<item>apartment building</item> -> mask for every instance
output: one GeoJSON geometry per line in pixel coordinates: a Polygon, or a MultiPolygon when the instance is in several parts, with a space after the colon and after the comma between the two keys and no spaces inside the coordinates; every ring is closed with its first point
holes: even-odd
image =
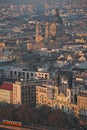
{"type": "Polygon", "coordinates": [[[36,86],[36,105],[37,107],[43,105],[43,104],[47,104],[48,99],[47,98],[47,88],[43,86],[36,86]]]}
{"type": "Polygon", "coordinates": [[[6,78],[13,79],[19,79],[17,78],[27,80],[35,79],[35,73],[36,72],[30,71],[26,68],[14,66],[9,67],[11,66],[8,67],[10,68],[5,68],[4,71],[5,76],[6,74],[6,78]]]}
{"type": "Polygon", "coordinates": [[[77,100],[78,114],[79,114],[87,116],[87,90],[81,90],[78,96],[77,95],[77,100]]]}
{"type": "Polygon", "coordinates": [[[13,85],[13,104],[18,105],[20,105],[24,103],[27,103],[33,106],[42,105],[43,104],[47,104],[47,88],[42,86],[41,87],[41,82],[39,83],[40,82],[37,83],[29,81],[16,81],[13,85]]]}
{"type": "Polygon", "coordinates": [[[27,68],[19,67],[15,67],[17,66],[13,67],[15,66],[7,68],[4,69],[4,75],[5,75],[7,79],[19,79],[27,81],[28,80],[41,79],[46,79],[46,80],[50,78],[48,77],[50,77],[48,72],[38,71],[32,71],[34,70],[31,71],[27,68]]]}
{"type": "Polygon", "coordinates": [[[6,82],[2,83],[2,85],[0,87],[0,102],[5,103],[13,103],[13,84],[8,82],[6,82]]]}

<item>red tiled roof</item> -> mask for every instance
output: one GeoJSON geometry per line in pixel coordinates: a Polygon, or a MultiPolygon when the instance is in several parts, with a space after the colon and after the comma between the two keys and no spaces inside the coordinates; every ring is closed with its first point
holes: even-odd
{"type": "Polygon", "coordinates": [[[5,82],[7,83],[2,83],[2,86],[1,84],[0,89],[9,90],[9,91],[13,91],[13,85],[14,84],[10,83],[5,82]]]}

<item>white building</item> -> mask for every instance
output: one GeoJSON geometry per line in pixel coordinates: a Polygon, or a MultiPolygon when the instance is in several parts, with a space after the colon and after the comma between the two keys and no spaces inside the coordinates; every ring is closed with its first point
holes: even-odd
{"type": "Polygon", "coordinates": [[[41,79],[47,79],[45,80],[49,79],[49,73],[48,72],[38,71],[36,72],[32,70],[31,72],[28,68],[18,67],[13,67],[15,66],[7,68],[4,69],[4,73],[6,77],[6,78],[13,79],[17,79],[26,80],[24,81],[28,80],[41,79]]]}

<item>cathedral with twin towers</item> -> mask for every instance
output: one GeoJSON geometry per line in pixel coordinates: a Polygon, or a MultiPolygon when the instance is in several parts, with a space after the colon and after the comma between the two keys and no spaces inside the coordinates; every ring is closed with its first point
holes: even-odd
{"type": "Polygon", "coordinates": [[[48,18],[48,20],[44,22],[37,21],[36,26],[36,42],[39,42],[44,41],[45,43],[49,43],[52,42],[50,43],[54,42],[54,43],[58,41],[58,38],[64,35],[65,33],[65,31],[63,21],[60,15],[58,8],[57,7],[54,11],[54,15],[50,18],[48,18]]]}

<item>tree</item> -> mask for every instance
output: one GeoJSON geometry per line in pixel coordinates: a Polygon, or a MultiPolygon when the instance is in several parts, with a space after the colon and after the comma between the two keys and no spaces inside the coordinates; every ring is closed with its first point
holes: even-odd
{"type": "Polygon", "coordinates": [[[0,106],[0,120],[6,119],[9,120],[14,120],[15,118],[15,111],[13,105],[9,104],[4,104],[6,105],[0,106]]]}
{"type": "Polygon", "coordinates": [[[17,119],[23,123],[24,124],[33,124],[35,121],[36,117],[36,113],[35,109],[34,109],[27,104],[23,104],[22,107],[21,105],[17,113],[17,119]]]}
{"type": "Polygon", "coordinates": [[[53,110],[51,114],[49,116],[49,125],[56,127],[62,127],[67,125],[68,123],[68,119],[65,113],[58,109],[57,110],[53,110]]]}
{"type": "Polygon", "coordinates": [[[48,122],[50,121],[48,121],[50,113],[51,113],[51,108],[45,105],[41,106],[38,110],[38,115],[37,120],[38,124],[43,125],[48,125],[48,122]]]}

